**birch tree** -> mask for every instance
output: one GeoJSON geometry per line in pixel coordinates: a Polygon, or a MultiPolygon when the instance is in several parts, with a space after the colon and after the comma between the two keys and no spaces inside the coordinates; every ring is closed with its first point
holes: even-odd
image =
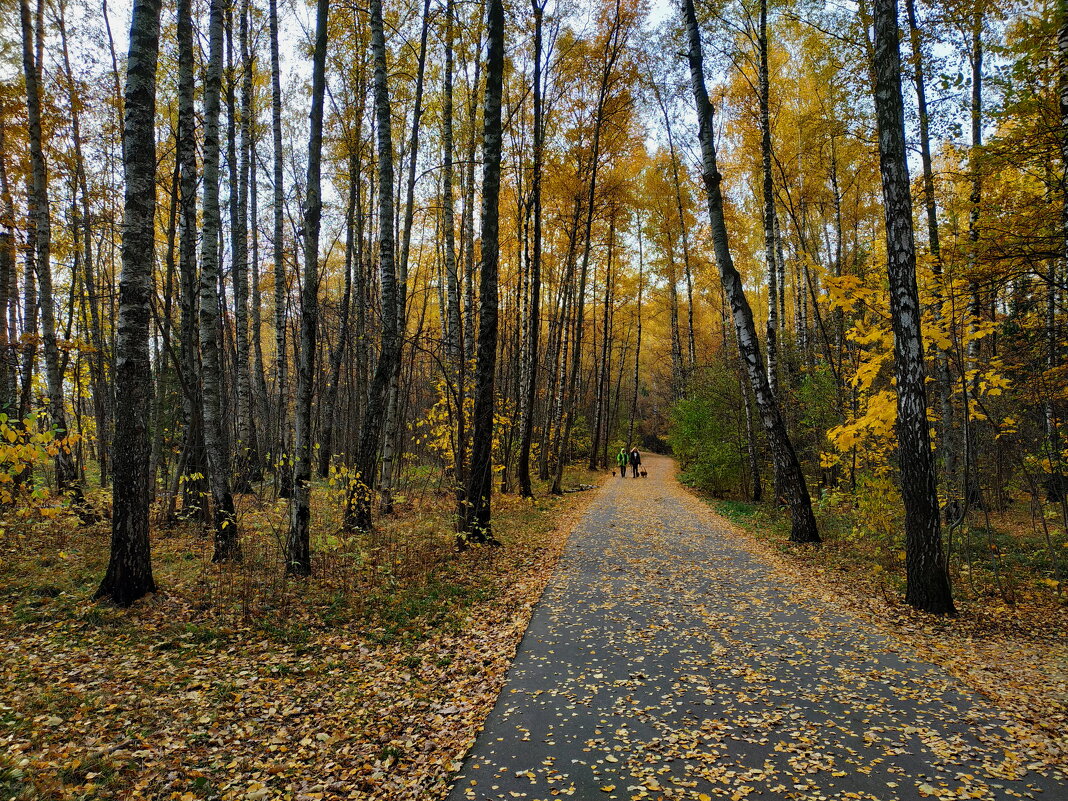
{"type": "Polygon", "coordinates": [[[475,377],[471,468],[467,494],[467,504],[461,528],[465,542],[496,544],[491,525],[492,457],[494,413],[494,384],[498,337],[499,201],[501,176],[502,132],[501,114],[505,45],[503,0],[490,0],[487,15],[487,57],[483,133],[483,170],[481,227],[482,253],[480,267],[478,348],[475,377]]]}
{"type": "Polygon", "coordinates": [[[717,164],[713,122],[714,110],[705,86],[701,38],[693,0],[683,0],[682,8],[689,49],[687,55],[698,120],[703,172],[702,176],[706,193],[714,251],[724,293],[729,302],[738,339],[739,349],[749,378],[791,515],[791,541],[804,543],[820,541],[805,477],[786,429],[778,403],[771,390],[763,363],[751,308],[745,295],[741,278],[733,262],[724,214],[720,172],[717,164]]]}
{"type": "Polygon", "coordinates": [[[905,512],[905,539],[907,576],[906,601],[919,609],[936,614],[953,614],[954,608],[942,547],[935,470],[931,453],[927,413],[923,347],[912,222],[912,202],[908,168],[900,77],[901,69],[896,0],[875,0],[873,5],[875,101],[885,213],[887,261],[894,340],[895,370],[897,381],[897,426],[901,489],[905,512]]]}
{"type": "Polygon", "coordinates": [[[132,13],[124,108],[124,150],[125,204],[115,380],[118,419],[124,422],[115,429],[112,451],[115,469],[111,548],[107,571],[95,596],[125,607],[155,589],[149,540],[150,476],[148,469],[150,445],[149,424],[152,390],[149,338],[153,284],[156,147],[155,140],[156,73],[160,30],[161,0],[136,0],[132,13]]]}
{"type": "Polygon", "coordinates": [[[209,15],[209,53],[204,94],[203,221],[200,261],[199,314],[204,436],[209,481],[214,509],[214,562],[235,560],[241,557],[229,471],[230,463],[222,418],[222,367],[220,349],[221,331],[219,287],[220,281],[220,243],[221,221],[219,192],[220,128],[224,23],[224,0],[211,0],[209,15]]]}

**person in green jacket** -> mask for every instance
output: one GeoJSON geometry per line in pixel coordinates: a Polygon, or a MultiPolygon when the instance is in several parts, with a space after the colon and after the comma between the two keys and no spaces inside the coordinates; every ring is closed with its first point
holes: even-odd
{"type": "Polygon", "coordinates": [[[616,457],[617,465],[621,478],[626,477],[626,469],[628,462],[628,456],[625,447],[621,447],[619,452],[616,457]]]}

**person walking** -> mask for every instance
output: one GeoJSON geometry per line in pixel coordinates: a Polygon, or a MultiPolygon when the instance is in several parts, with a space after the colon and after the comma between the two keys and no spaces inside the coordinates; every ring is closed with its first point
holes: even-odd
{"type": "Polygon", "coordinates": [[[624,446],[621,446],[620,450],[616,457],[617,466],[621,478],[625,477],[628,463],[628,455],[624,446]]]}
{"type": "Polygon", "coordinates": [[[632,477],[637,479],[639,472],[639,467],[641,463],[641,458],[638,450],[635,446],[630,452],[629,457],[629,461],[632,471],[632,477]]]}

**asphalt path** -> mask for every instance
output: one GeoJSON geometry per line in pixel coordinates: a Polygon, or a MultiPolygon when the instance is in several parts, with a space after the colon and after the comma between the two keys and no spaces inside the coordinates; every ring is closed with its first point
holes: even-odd
{"type": "Polygon", "coordinates": [[[531,620],[501,694],[451,788],[450,801],[494,799],[870,799],[1068,799],[1068,781],[1063,774],[1030,761],[1009,722],[938,667],[921,660],[811,593],[753,554],[720,518],[676,482],[671,459],[646,457],[647,478],[610,478],[572,533],[563,556],[531,620]]]}

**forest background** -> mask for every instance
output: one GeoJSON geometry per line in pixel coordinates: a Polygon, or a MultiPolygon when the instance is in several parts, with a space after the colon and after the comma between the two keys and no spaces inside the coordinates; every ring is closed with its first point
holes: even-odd
{"type": "Polygon", "coordinates": [[[864,578],[864,593],[936,612],[961,611],[979,627],[1011,625],[1043,637],[1063,623],[1068,494],[1064,475],[1068,332],[1068,15],[1059,3],[956,0],[948,4],[701,2],[690,25],[673,3],[374,2],[363,4],[180,0],[162,3],[152,103],[125,45],[160,3],[118,7],[79,0],[23,0],[0,8],[0,321],[0,487],[11,587],[5,602],[21,625],[98,616],[91,591],[126,606],[152,590],[292,633],[293,620],[369,614],[367,599],[386,586],[419,587],[417,619],[459,564],[502,575],[528,557],[520,532],[542,529],[586,471],[610,471],[620,446],[673,452],[688,480],[731,518],[780,542],[824,540],[795,558],[864,578]],[[903,359],[899,282],[915,275],[917,358],[903,359]],[[903,147],[893,154],[880,91],[896,74],[903,147]],[[904,207],[886,187],[893,157],[912,170],[904,207]],[[503,541],[514,556],[456,555],[454,547],[503,541]],[[906,222],[912,262],[887,245],[906,222]],[[888,41],[901,51],[899,68],[888,69],[888,41]],[[698,74],[712,102],[702,110],[698,74]]]}

